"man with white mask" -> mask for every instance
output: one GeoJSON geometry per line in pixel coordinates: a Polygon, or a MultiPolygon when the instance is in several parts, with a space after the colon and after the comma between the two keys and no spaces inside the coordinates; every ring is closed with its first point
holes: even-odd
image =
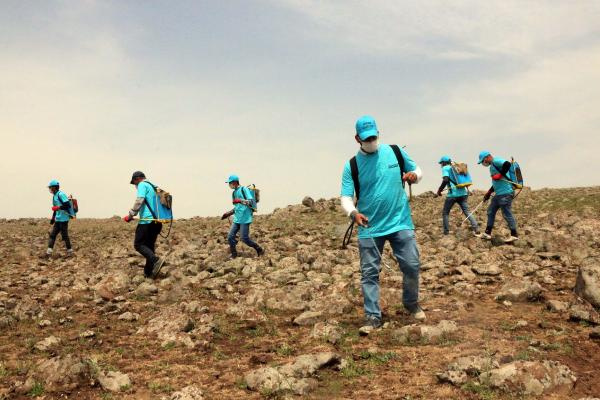
{"type": "Polygon", "coordinates": [[[407,193],[404,188],[405,183],[414,184],[419,182],[423,176],[421,170],[405,151],[395,145],[379,144],[379,132],[372,116],[363,116],[357,120],[355,141],[361,146],[355,157],[345,163],[342,180],[341,199],[342,206],[348,215],[359,227],[358,239],[360,255],[361,283],[364,300],[365,320],[365,327],[379,328],[382,324],[382,315],[379,303],[379,276],[381,257],[385,242],[389,241],[403,276],[403,306],[416,320],[425,320],[425,315],[418,302],[420,258],[415,235],[407,193]],[[356,206],[353,197],[357,199],[356,206]]]}

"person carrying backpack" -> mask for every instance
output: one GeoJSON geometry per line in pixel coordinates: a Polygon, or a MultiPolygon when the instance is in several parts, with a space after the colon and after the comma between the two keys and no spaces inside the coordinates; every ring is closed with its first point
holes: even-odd
{"type": "Polygon", "coordinates": [[[379,303],[380,290],[379,283],[379,274],[384,242],[389,241],[403,275],[403,304],[416,320],[424,320],[426,317],[418,302],[420,260],[408,198],[404,185],[418,183],[422,177],[421,170],[405,151],[394,145],[378,144],[379,132],[374,119],[370,116],[363,116],[357,120],[355,127],[356,131],[355,140],[361,146],[355,157],[345,163],[343,172],[341,190],[341,203],[344,210],[359,227],[358,238],[360,257],[361,283],[364,300],[365,322],[363,328],[379,328],[382,324],[382,315],[379,303]],[[356,207],[353,199],[354,195],[357,199],[356,207]]]}
{"type": "Polygon", "coordinates": [[[479,159],[478,163],[485,167],[489,167],[492,180],[492,186],[484,196],[483,200],[487,202],[495,191],[495,194],[488,208],[487,215],[488,215],[487,224],[485,231],[481,237],[490,241],[492,231],[494,226],[496,213],[500,209],[507,223],[511,233],[509,238],[505,239],[505,243],[511,243],[518,240],[517,224],[511,208],[514,195],[513,183],[506,177],[511,168],[511,162],[497,157],[493,157],[489,151],[482,151],[479,155],[479,159]]]}
{"type": "Polygon", "coordinates": [[[264,249],[250,239],[249,235],[250,231],[250,226],[253,221],[253,212],[255,211],[256,203],[253,192],[248,188],[240,185],[238,175],[230,175],[226,182],[232,190],[232,201],[234,208],[221,216],[222,221],[232,215],[234,216],[232,226],[227,238],[230,246],[230,259],[235,259],[238,255],[236,247],[238,243],[236,237],[239,231],[242,242],[256,250],[258,257],[264,255],[264,249]]]}
{"type": "Polygon", "coordinates": [[[48,189],[52,195],[52,208],[53,214],[50,223],[53,227],[49,235],[48,247],[45,256],[48,259],[52,254],[56,239],[59,233],[60,233],[67,249],[67,258],[74,255],[68,231],[68,225],[70,218],[74,217],[74,213],[71,202],[66,194],[60,190],[60,186],[58,180],[51,180],[48,185],[48,189]]]}
{"type": "Polygon", "coordinates": [[[454,179],[455,175],[452,166],[452,162],[450,156],[442,156],[439,162],[442,169],[442,182],[437,192],[438,197],[442,195],[442,192],[447,185],[448,191],[442,212],[443,232],[444,236],[449,234],[449,214],[454,204],[458,204],[466,217],[468,217],[473,233],[476,237],[481,237],[477,222],[469,210],[468,201],[467,202],[469,193],[466,187],[456,187],[457,183],[454,179]]]}
{"type": "Polygon", "coordinates": [[[156,195],[155,186],[148,182],[144,173],[139,170],[133,173],[130,183],[136,187],[137,192],[136,199],[132,208],[123,219],[126,222],[131,222],[139,212],[140,219],[136,228],[134,242],[134,247],[146,260],[144,271],[145,278],[156,278],[165,260],[156,256],[155,251],[156,240],[162,229],[162,223],[154,218],[149,205],[156,203],[156,195]]]}

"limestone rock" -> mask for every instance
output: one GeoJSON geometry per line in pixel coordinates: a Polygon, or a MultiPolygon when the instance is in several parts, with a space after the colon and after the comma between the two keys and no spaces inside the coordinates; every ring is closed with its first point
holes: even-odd
{"type": "Polygon", "coordinates": [[[118,392],[127,388],[131,385],[131,381],[127,374],[122,373],[117,371],[110,371],[106,373],[100,373],[97,378],[99,382],[103,389],[113,392],[118,392]]]}
{"type": "Polygon", "coordinates": [[[542,287],[537,282],[533,282],[524,278],[523,280],[511,280],[505,283],[495,298],[499,301],[523,302],[530,301],[535,301],[539,299],[542,291],[542,287]]]}
{"type": "Polygon", "coordinates": [[[586,264],[581,266],[578,271],[575,288],[575,293],[592,304],[595,308],[600,308],[600,261],[596,259],[587,259],[593,261],[587,261],[586,264]]]}

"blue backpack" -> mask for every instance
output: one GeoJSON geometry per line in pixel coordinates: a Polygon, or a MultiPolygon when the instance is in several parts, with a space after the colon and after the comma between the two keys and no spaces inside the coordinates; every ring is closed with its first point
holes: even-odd
{"type": "Polygon", "coordinates": [[[458,163],[452,162],[451,167],[452,174],[454,179],[449,177],[452,184],[457,188],[467,188],[473,184],[472,179],[468,170],[468,167],[466,163],[458,163]]]}
{"type": "Polygon", "coordinates": [[[524,182],[521,169],[519,164],[515,161],[513,157],[511,157],[511,167],[509,170],[509,177],[514,189],[522,189],[523,187],[524,182]]]}

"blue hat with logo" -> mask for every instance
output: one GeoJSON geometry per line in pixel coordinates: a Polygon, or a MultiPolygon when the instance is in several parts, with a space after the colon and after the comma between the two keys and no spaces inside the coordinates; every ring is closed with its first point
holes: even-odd
{"type": "Polygon", "coordinates": [[[479,152],[479,159],[478,164],[481,164],[485,158],[492,154],[488,151],[484,151],[486,150],[479,152]]]}
{"type": "Polygon", "coordinates": [[[230,183],[235,181],[239,182],[239,177],[236,175],[234,174],[229,176],[227,182],[225,183],[230,183]]]}
{"type": "Polygon", "coordinates": [[[59,182],[56,180],[54,179],[49,182],[48,187],[59,186],[59,182]]]}
{"type": "Polygon", "coordinates": [[[449,156],[445,155],[441,157],[439,161],[439,164],[445,163],[449,163],[451,162],[451,158],[449,156]]]}
{"type": "Polygon", "coordinates": [[[375,121],[373,117],[366,115],[359,118],[356,123],[355,128],[356,126],[356,133],[359,137],[360,140],[364,140],[370,137],[375,136],[379,136],[379,132],[375,121]]]}

